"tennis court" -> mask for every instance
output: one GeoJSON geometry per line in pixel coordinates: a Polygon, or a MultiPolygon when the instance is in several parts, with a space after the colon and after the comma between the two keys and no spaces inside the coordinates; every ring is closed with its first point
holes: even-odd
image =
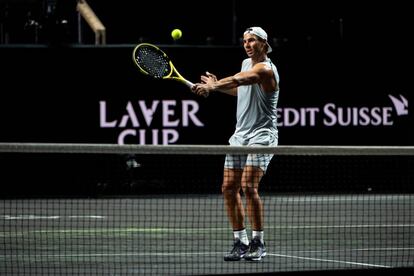
{"type": "MultiPolygon", "coordinates": [[[[414,266],[414,196],[407,187],[404,191],[402,185],[412,184],[412,173],[405,169],[411,167],[412,158],[407,158],[405,167],[398,163],[399,172],[391,176],[389,170],[373,178],[378,182],[386,177],[388,180],[377,187],[365,178],[361,180],[374,190],[345,191],[336,187],[347,184],[348,178],[341,177],[343,183],[332,176],[312,178],[305,176],[307,182],[314,186],[325,186],[328,179],[335,186],[323,192],[309,191],[309,187],[299,185],[296,190],[274,191],[265,187],[262,194],[265,212],[265,236],[267,255],[261,262],[224,262],[223,257],[232,247],[232,231],[225,213],[224,203],[220,192],[206,192],[202,187],[199,194],[188,188],[180,193],[164,193],[162,189],[157,193],[115,195],[109,194],[85,197],[66,196],[54,197],[47,196],[3,198],[0,202],[0,274],[9,275],[85,274],[90,275],[212,275],[217,274],[359,270],[383,268],[408,268],[414,266]],[[382,185],[389,184],[390,177],[396,189],[381,190],[382,185]]],[[[177,162],[177,157],[169,153],[160,157],[166,162],[177,162]]],[[[182,179],[163,184],[168,185],[193,178],[180,172],[182,179]]],[[[170,171],[176,171],[163,165],[164,173],[171,179],[170,171]]],[[[303,165],[290,166],[294,173],[303,169],[303,165]]],[[[159,166],[158,153],[144,161],[155,160],[159,166]]],[[[158,174],[152,174],[142,178],[147,182],[158,174]]],[[[290,175],[291,181],[300,182],[294,176],[291,171],[290,175]]],[[[281,173],[278,182],[288,177],[281,173]]],[[[269,176],[268,183],[276,179],[269,176]]],[[[310,167],[314,175],[316,167],[310,167]]],[[[346,170],[344,164],[339,171],[346,170]]],[[[192,177],[200,172],[193,171],[192,177]]],[[[276,168],[282,169],[276,161],[276,168]]],[[[373,167],[381,168],[379,163],[373,167]]],[[[247,220],[247,228],[251,229],[247,220]]]]}
{"type": "Polygon", "coordinates": [[[157,275],[176,274],[184,275],[290,271],[335,269],[386,268],[406,266],[414,266],[414,218],[411,213],[414,203],[414,195],[284,196],[266,195],[264,199],[268,216],[266,235],[268,254],[262,262],[256,263],[243,261],[231,263],[223,262],[223,256],[231,247],[231,233],[223,212],[221,195],[185,196],[180,195],[157,198],[83,199],[48,199],[2,201],[1,236],[3,246],[1,250],[1,274],[60,274],[87,273],[108,275],[144,273],[157,275]]]}

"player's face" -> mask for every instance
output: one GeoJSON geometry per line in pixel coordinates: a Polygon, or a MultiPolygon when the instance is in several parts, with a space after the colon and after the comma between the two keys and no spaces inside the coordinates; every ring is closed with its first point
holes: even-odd
{"type": "Polygon", "coordinates": [[[264,43],[258,40],[257,36],[253,34],[244,34],[243,41],[243,46],[246,52],[247,56],[251,58],[257,56],[259,56],[263,54],[265,50],[264,43]]]}

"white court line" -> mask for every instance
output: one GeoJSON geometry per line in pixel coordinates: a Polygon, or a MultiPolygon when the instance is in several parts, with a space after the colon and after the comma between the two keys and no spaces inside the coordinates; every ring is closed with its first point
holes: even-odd
{"type": "MultiPolygon", "coordinates": [[[[225,252],[203,252],[173,253],[153,252],[155,253],[143,252],[136,253],[106,253],[84,254],[54,254],[36,255],[37,258],[64,258],[73,257],[77,258],[82,257],[125,257],[148,256],[166,257],[175,256],[184,256],[205,255],[203,256],[212,255],[216,255],[225,254],[225,252]]],[[[291,255],[271,253],[267,253],[267,256],[271,256],[278,257],[299,259],[315,261],[322,262],[328,262],[345,264],[350,265],[355,265],[372,267],[391,268],[392,266],[381,265],[366,263],[345,261],[319,258],[305,257],[291,255]]],[[[0,255],[0,258],[11,258],[9,257],[25,258],[25,257],[29,258],[34,257],[31,255],[18,254],[14,255],[0,255]]]]}
{"type": "Polygon", "coordinates": [[[35,220],[52,219],[58,219],[62,217],[58,215],[51,216],[39,215],[38,215],[4,215],[3,218],[5,220],[35,220]]]}
{"type": "Polygon", "coordinates": [[[272,253],[270,254],[268,253],[267,255],[279,257],[291,258],[295,259],[299,259],[315,261],[324,262],[328,262],[337,263],[355,265],[363,266],[376,267],[387,268],[391,268],[392,266],[379,265],[375,264],[364,263],[356,262],[344,261],[338,260],[324,259],[318,258],[304,257],[291,255],[277,254],[272,253]]]}
{"type": "Polygon", "coordinates": [[[38,220],[53,219],[51,220],[58,219],[63,219],[67,218],[74,219],[106,219],[106,217],[105,216],[93,215],[77,215],[79,216],[74,215],[68,216],[52,215],[48,216],[44,215],[34,215],[28,214],[30,215],[4,215],[1,217],[5,220],[38,220]]]}
{"type": "Polygon", "coordinates": [[[304,229],[333,228],[373,228],[377,227],[380,228],[405,227],[414,227],[414,224],[358,224],[352,225],[308,225],[288,226],[269,226],[266,228],[275,229],[304,229]]]}
{"type": "MultiPolygon", "coordinates": [[[[135,253],[102,253],[80,254],[46,254],[42,255],[36,254],[36,257],[40,257],[53,258],[81,257],[127,257],[132,256],[130,257],[139,256],[165,256],[167,257],[174,256],[201,255],[211,255],[226,254],[223,252],[203,252],[173,253],[155,252],[151,253],[147,252],[139,252],[135,253]]],[[[33,255],[19,254],[13,255],[0,255],[0,257],[4,258],[13,257],[33,257],[33,255]]]]}
{"type": "MultiPolygon", "coordinates": [[[[90,233],[104,233],[108,232],[129,233],[139,232],[142,233],[206,233],[222,231],[228,231],[228,227],[218,228],[181,228],[143,227],[113,228],[104,228],[98,227],[100,228],[76,229],[60,229],[46,230],[48,229],[39,230],[19,231],[22,233],[90,233]]],[[[368,225],[314,225],[292,226],[271,226],[266,229],[318,229],[341,228],[385,228],[408,227],[414,227],[414,224],[398,224],[394,225],[390,224],[370,224],[368,225]]],[[[0,230],[0,235],[4,235],[11,232],[1,232],[0,230]]],[[[16,234],[19,233],[15,231],[12,233],[16,234]]]]}
{"type": "Polygon", "coordinates": [[[67,218],[75,219],[79,218],[80,219],[89,219],[87,218],[96,219],[106,219],[106,217],[105,216],[95,215],[73,215],[71,216],[67,216],[67,218]]]}
{"type": "MultiPolygon", "coordinates": [[[[288,225],[274,226],[270,225],[266,227],[269,229],[299,229],[338,228],[369,228],[380,227],[384,228],[397,227],[414,227],[414,223],[404,223],[400,224],[361,224],[339,225],[288,225]]],[[[3,215],[1,216],[3,220],[49,220],[64,219],[68,218],[73,219],[108,219],[108,216],[94,215],[75,215],[65,216],[55,215],[51,216],[33,215],[30,214],[26,215],[3,215]]],[[[187,228],[165,228],[159,227],[156,229],[162,229],[166,231],[177,231],[190,230],[187,228]]],[[[216,231],[219,230],[227,230],[228,228],[216,227],[218,228],[209,228],[204,230],[216,231]]],[[[133,229],[137,229],[137,231],[145,231],[146,227],[141,228],[131,228],[133,229]]],[[[131,232],[130,228],[127,230],[131,232]]],[[[120,228],[118,231],[122,231],[120,228]]]]}
{"type": "MultiPolygon", "coordinates": [[[[107,228],[95,228],[82,229],[56,229],[50,230],[46,229],[38,230],[14,231],[12,233],[8,231],[4,232],[0,231],[0,236],[6,236],[9,234],[18,235],[32,233],[97,233],[114,232],[123,233],[128,232],[132,233],[136,232],[151,233],[206,233],[224,231],[228,231],[228,227],[206,228],[174,228],[152,227],[141,227],[107,228]]],[[[268,226],[267,229],[335,229],[358,228],[393,228],[414,227],[414,224],[363,224],[359,225],[304,225],[268,226]]],[[[28,217],[18,219],[36,220],[34,219],[59,219],[54,216],[46,218],[44,217],[28,217]]],[[[105,217],[99,216],[82,216],[80,218],[105,219],[105,217]]],[[[18,218],[6,218],[9,220],[14,220],[18,218]]],[[[78,218],[80,217],[70,217],[73,218],[78,218]]]]}
{"type": "Polygon", "coordinates": [[[414,247],[388,247],[390,248],[384,247],[386,248],[359,248],[351,249],[353,248],[347,249],[340,249],[320,250],[312,250],[294,251],[297,253],[315,253],[334,252],[354,251],[399,251],[410,250],[414,250],[414,247]]]}
{"type": "Polygon", "coordinates": [[[263,196],[265,200],[269,201],[274,201],[279,202],[277,201],[288,202],[298,202],[307,203],[316,201],[317,202],[322,201],[328,202],[333,201],[331,202],[340,201],[366,201],[373,204],[373,201],[400,201],[407,200],[412,201],[414,200],[414,196],[410,195],[392,194],[380,195],[382,194],[375,194],[371,195],[367,194],[354,194],[352,195],[311,195],[289,196],[279,196],[269,197],[263,196]]]}

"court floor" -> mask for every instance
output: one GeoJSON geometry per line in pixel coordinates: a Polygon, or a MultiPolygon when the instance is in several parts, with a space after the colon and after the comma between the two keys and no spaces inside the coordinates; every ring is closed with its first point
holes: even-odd
{"type": "Polygon", "coordinates": [[[218,194],[204,195],[188,194],[190,195],[142,196],[137,197],[64,199],[17,199],[0,201],[0,275],[88,274],[105,275],[201,275],[270,272],[389,268],[414,267],[414,195],[394,194],[293,195],[264,194],[263,198],[265,207],[265,238],[268,255],[261,262],[223,262],[223,255],[232,247],[232,232],[226,217],[222,197],[218,194]]]}

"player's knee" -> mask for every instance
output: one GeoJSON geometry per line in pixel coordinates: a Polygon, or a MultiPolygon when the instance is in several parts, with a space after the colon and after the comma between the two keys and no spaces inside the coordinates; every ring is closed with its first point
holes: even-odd
{"type": "Polygon", "coordinates": [[[254,197],[258,195],[258,191],[257,187],[254,186],[256,185],[252,185],[244,184],[242,186],[243,193],[247,196],[245,197],[254,197]]]}
{"type": "Polygon", "coordinates": [[[221,187],[221,190],[224,195],[233,195],[238,193],[240,189],[240,188],[233,184],[229,183],[223,183],[221,187]]]}

